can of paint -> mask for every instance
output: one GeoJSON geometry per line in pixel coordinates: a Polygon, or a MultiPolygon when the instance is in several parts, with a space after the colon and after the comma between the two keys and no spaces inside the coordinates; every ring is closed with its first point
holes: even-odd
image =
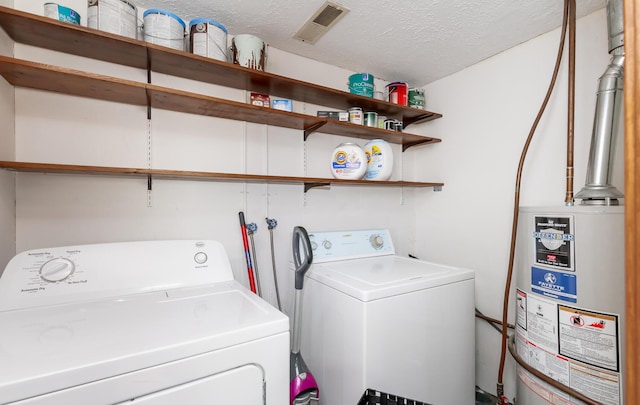
{"type": "Polygon", "coordinates": [[[214,20],[202,18],[197,18],[190,21],[189,26],[189,51],[194,54],[207,57],[218,60],[224,61],[228,61],[227,48],[227,38],[228,30],[221,24],[214,20]]]}
{"type": "Polygon", "coordinates": [[[414,108],[425,109],[425,94],[423,89],[413,88],[408,90],[408,106],[414,108]]]}
{"type": "Polygon", "coordinates": [[[350,93],[367,97],[373,97],[374,93],[374,76],[368,73],[356,73],[349,76],[348,84],[350,93]]]}
{"type": "Polygon", "coordinates": [[[354,143],[342,143],[335,148],[332,154],[331,170],[334,177],[338,179],[358,180],[363,178],[367,168],[367,161],[366,156],[362,148],[358,145],[354,143]]]}
{"type": "Polygon", "coordinates": [[[384,129],[385,127],[385,120],[387,120],[387,118],[386,116],[378,115],[377,122],[377,128],[384,129]]]}
{"type": "Polygon", "coordinates": [[[348,110],[349,116],[349,122],[353,123],[354,124],[363,125],[363,112],[362,108],[358,107],[353,107],[348,110]]]}
{"type": "Polygon", "coordinates": [[[185,47],[184,41],[186,25],[182,19],[169,11],[157,9],[148,9],[143,14],[143,24],[144,40],[147,42],[183,51],[185,47]]]}
{"type": "Polygon", "coordinates": [[[393,155],[391,147],[389,143],[380,139],[374,139],[365,144],[364,149],[367,161],[367,168],[364,177],[365,180],[380,181],[388,180],[391,176],[393,165],[393,155]]]}
{"type": "Polygon", "coordinates": [[[394,119],[387,119],[385,120],[384,121],[384,129],[388,130],[395,131],[396,120],[394,119]]]}
{"type": "Polygon", "coordinates": [[[407,83],[401,82],[394,82],[387,85],[386,87],[388,95],[388,100],[389,102],[405,106],[407,105],[407,99],[408,87],[407,83]]]}
{"type": "Polygon", "coordinates": [[[365,112],[364,115],[364,125],[370,127],[377,127],[378,123],[378,116],[377,112],[365,112]]]}
{"type": "Polygon", "coordinates": [[[126,0],[88,0],[87,19],[87,27],[111,33],[137,39],[138,28],[137,21],[137,9],[134,4],[126,0]]]}
{"type": "Polygon", "coordinates": [[[266,60],[266,43],[261,39],[255,36],[248,34],[242,34],[233,36],[231,50],[231,62],[248,68],[264,71],[266,60]]]}
{"type": "Polygon", "coordinates": [[[60,21],[74,24],[79,25],[81,24],[81,18],[79,14],[74,10],[70,8],[60,5],[56,3],[44,3],[44,16],[55,19],[60,21]]]}

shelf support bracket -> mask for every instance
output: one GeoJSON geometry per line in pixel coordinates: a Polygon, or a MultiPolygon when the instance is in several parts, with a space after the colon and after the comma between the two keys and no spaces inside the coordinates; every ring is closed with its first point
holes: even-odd
{"type": "Polygon", "coordinates": [[[407,128],[410,125],[417,122],[423,122],[431,120],[437,118],[442,115],[430,112],[411,118],[403,118],[403,128],[407,128]]]}
{"type": "Polygon", "coordinates": [[[434,186],[433,189],[434,192],[441,192],[442,190],[442,186],[434,186]]]}
{"type": "Polygon", "coordinates": [[[305,193],[311,189],[317,187],[331,186],[329,182],[305,182],[304,185],[304,191],[305,193]]]}
{"type": "Polygon", "coordinates": [[[152,191],[153,188],[152,187],[153,184],[152,175],[148,174],[147,177],[147,189],[148,191],[152,191]]]}
{"type": "Polygon", "coordinates": [[[308,127],[304,129],[304,141],[306,141],[309,136],[310,135],[326,124],[326,121],[322,121],[308,127]]]}

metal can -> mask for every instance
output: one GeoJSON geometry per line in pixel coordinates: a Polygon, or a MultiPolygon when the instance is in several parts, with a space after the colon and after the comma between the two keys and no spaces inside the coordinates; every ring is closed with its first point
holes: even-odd
{"type": "Polygon", "coordinates": [[[388,117],[379,115],[378,118],[377,127],[381,129],[383,129],[385,128],[385,124],[384,124],[388,117]]]}
{"type": "Polygon", "coordinates": [[[134,4],[127,0],[88,0],[87,19],[87,27],[92,28],[127,37],[137,39],[138,28],[137,21],[137,8],[134,4]]]}
{"type": "Polygon", "coordinates": [[[354,124],[363,125],[363,112],[362,108],[358,107],[353,107],[348,110],[349,114],[349,122],[353,123],[354,124]]]}
{"type": "Polygon", "coordinates": [[[395,127],[396,121],[395,119],[386,119],[384,122],[384,129],[388,130],[395,131],[395,127]]]}
{"type": "Polygon", "coordinates": [[[378,123],[378,116],[377,112],[365,112],[364,115],[364,125],[370,127],[377,127],[378,123]]]}
{"type": "Polygon", "coordinates": [[[398,132],[403,132],[403,122],[401,121],[397,121],[396,119],[395,126],[394,130],[398,132]]]}
{"type": "Polygon", "coordinates": [[[60,5],[56,3],[44,3],[44,16],[58,20],[64,22],[68,22],[73,24],[80,25],[81,17],[76,11],[70,8],[60,5]]]}
{"type": "Polygon", "coordinates": [[[408,90],[408,106],[414,108],[425,109],[425,94],[423,89],[413,88],[408,90]]]}
{"type": "Polygon", "coordinates": [[[407,104],[407,97],[408,87],[407,83],[403,82],[393,82],[386,86],[388,94],[388,101],[396,104],[406,106],[407,104]]]}

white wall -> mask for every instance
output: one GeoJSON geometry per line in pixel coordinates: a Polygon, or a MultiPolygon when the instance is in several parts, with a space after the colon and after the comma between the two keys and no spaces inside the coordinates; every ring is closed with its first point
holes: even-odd
{"type": "MultiPolygon", "coordinates": [[[[516,171],[522,148],[545,94],[553,69],[560,33],[558,29],[493,57],[426,87],[427,108],[444,114],[444,118],[419,126],[421,133],[443,138],[442,144],[410,149],[415,165],[415,176],[444,181],[443,192],[418,191],[416,197],[417,215],[416,254],[434,261],[476,269],[476,301],[478,309],[490,316],[501,318],[503,292],[508,260],[516,171]]],[[[537,131],[526,160],[522,184],[520,205],[564,205],[567,113],[567,71],[566,51],[563,68],[550,102],[537,131]]],[[[578,21],[577,25],[575,135],[575,192],[579,191],[584,184],[598,79],[608,64],[605,11],[601,10],[578,21]]],[[[484,390],[495,392],[501,337],[483,321],[477,321],[477,383],[484,390]]],[[[513,363],[510,357],[504,380],[507,394],[511,399],[515,392],[515,379],[513,363]]],[[[616,160],[615,185],[623,191],[623,160],[616,160]]]]}
{"type": "MultiPolygon", "coordinates": [[[[0,171],[0,275],[4,268],[4,264],[15,254],[15,174],[5,171],[0,171]]],[[[15,156],[14,119],[15,113],[14,106],[15,102],[14,95],[14,89],[4,79],[0,79],[0,124],[0,160],[13,160],[15,156]]],[[[8,56],[13,55],[13,40],[0,28],[0,55],[8,56]]],[[[13,7],[13,1],[0,0],[0,5],[7,7],[13,7]]]]}

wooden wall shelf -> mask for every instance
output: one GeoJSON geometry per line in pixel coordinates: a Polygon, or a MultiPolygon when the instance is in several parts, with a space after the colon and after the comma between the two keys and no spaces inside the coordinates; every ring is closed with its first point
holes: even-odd
{"type": "Polygon", "coordinates": [[[305,192],[314,187],[327,186],[351,186],[358,185],[378,187],[442,187],[443,183],[396,181],[383,181],[349,180],[322,178],[263,175],[191,171],[135,168],[76,165],[56,164],[23,162],[0,161],[0,169],[29,173],[73,174],[102,175],[120,177],[139,177],[169,180],[194,180],[224,182],[236,182],[304,185],[305,192]]]}
{"type": "Polygon", "coordinates": [[[234,88],[266,93],[276,96],[339,109],[347,109],[355,105],[391,118],[402,120],[406,128],[409,124],[425,122],[442,117],[439,113],[399,105],[356,95],[346,92],[265,72],[259,71],[197,55],[160,46],[133,39],[63,22],[5,7],[0,7],[0,25],[14,41],[25,44],[90,58],[153,71],[234,88]]]}
{"type": "Polygon", "coordinates": [[[307,136],[312,132],[318,132],[367,139],[383,139],[391,143],[403,145],[403,150],[415,145],[440,142],[440,139],[402,132],[398,132],[320,118],[308,115],[254,106],[249,104],[148,84],[27,61],[0,56],[0,74],[10,83],[15,86],[29,88],[116,102],[181,112],[303,130],[307,136]]]}

